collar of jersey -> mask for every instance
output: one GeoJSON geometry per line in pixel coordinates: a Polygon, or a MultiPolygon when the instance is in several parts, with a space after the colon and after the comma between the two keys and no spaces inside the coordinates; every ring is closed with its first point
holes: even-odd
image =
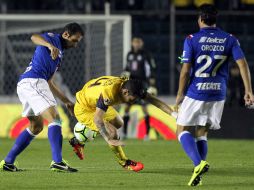
{"type": "Polygon", "coordinates": [[[219,28],[215,27],[203,27],[205,28],[201,28],[200,31],[209,30],[219,30],[219,28]]]}

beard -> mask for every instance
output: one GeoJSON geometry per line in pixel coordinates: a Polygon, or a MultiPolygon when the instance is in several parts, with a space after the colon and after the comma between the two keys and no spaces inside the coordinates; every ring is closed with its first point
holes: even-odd
{"type": "Polygon", "coordinates": [[[63,38],[61,38],[61,41],[63,49],[68,49],[72,47],[69,45],[69,41],[63,38]]]}

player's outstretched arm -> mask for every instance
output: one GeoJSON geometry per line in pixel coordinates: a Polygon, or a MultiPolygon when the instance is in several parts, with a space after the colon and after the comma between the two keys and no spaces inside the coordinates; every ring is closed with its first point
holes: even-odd
{"type": "Polygon", "coordinates": [[[252,90],[251,81],[251,77],[248,64],[245,58],[244,59],[240,59],[236,61],[237,64],[240,70],[241,75],[244,85],[245,90],[245,94],[244,98],[246,106],[252,105],[254,103],[254,99],[252,90]]]}
{"type": "Polygon", "coordinates": [[[53,80],[53,76],[48,82],[50,88],[53,94],[57,97],[64,103],[67,108],[69,112],[73,117],[74,114],[74,103],[69,100],[64,94],[56,85],[53,80]]]}
{"type": "Polygon", "coordinates": [[[121,146],[123,145],[122,141],[113,139],[111,138],[112,136],[113,135],[109,134],[108,130],[107,130],[103,120],[103,117],[105,113],[105,111],[97,107],[96,108],[96,113],[95,111],[94,121],[100,133],[105,140],[109,145],[117,146],[121,146]]]}
{"type": "Polygon", "coordinates": [[[145,98],[144,100],[152,104],[160,109],[166,113],[176,118],[177,114],[177,113],[172,110],[168,105],[157,98],[149,93],[147,93],[145,98]]]}
{"type": "Polygon", "coordinates": [[[45,47],[49,48],[49,49],[51,52],[51,56],[54,61],[58,56],[59,54],[59,49],[54,46],[50,43],[45,40],[41,35],[37,34],[33,34],[31,37],[32,42],[37,45],[45,46],[45,47]]]}

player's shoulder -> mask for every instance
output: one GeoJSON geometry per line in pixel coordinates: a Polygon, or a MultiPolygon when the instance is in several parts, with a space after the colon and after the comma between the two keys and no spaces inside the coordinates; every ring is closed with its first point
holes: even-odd
{"type": "Polygon", "coordinates": [[[185,38],[186,40],[190,40],[195,36],[197,35],[195,35],[196,33],[192,34],[188,34],[185,38]]]}
{"type": "Polygon", "coordinates": [[[197,33],[188,34],[185,38],[185,41],[190,42],[194,41],[192,40],[196,41],[194,40],[200,36],[199,32],[195,32],[197,33]]]}
{"type": "Polygon", "coordinates": [[[44,34],[52,38],[59,38],[60,34],[51,32],[45,32],[44,34]]]}
{"type": "Polygon", "coordinates": [[[48,32],[44,33],[41,35],[44,36],[44,37],[52,42],[55,41],[56,43],[60,43],[60,34],[56,33],[48,32]]]}
{"type": "Polygon", "coordinates": [[[234,44],[236,42],[239,44],[238,38],[233,34],[231,33],[229,33],[223,30],[220,30],[220,34],[223,34],[226,39],[227,37],[227,41],[232,44],[234,44]]]}

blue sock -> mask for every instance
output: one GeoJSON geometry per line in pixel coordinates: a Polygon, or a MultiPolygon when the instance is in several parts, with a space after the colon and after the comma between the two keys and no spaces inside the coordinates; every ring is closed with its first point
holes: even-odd
{"type": "Polygon", "coordinates": [[[35,136],[36,135],[33,135],[31,131],[27,128],[19,135],[15,142],[15,143],[12,148],[8,154],[5,159],[5,162],[9,164],[13,164],[17,156],[28,146],[35,136]]]}
{"type": "Polygon", "coordinates": [[[202,137],[197,137],[196,142],[197,148],[202,160],[206,160],[206,158],[208,150],[207,141],[207,137],[205,136],[200,136],[202,137]]]}
{"type": "Polygon", "coordinates": [[[181,144],[185,152],[192,161],[195,166],[199,165],[201,161],[201,158],[197,148],[197,146],[193,137],[188,131],[184,131],[180,133],[178,137],[179,141],[181,144]]]}
{"type": "Polygon", "coordinates": [[[54,123],[50,123],[48,127],[48,137],[51,147],[52,154],[52,158],[54,162],[58,163],[62,161],[62,136],[61,127],[59,122],[52,122],[54,123]]]}

